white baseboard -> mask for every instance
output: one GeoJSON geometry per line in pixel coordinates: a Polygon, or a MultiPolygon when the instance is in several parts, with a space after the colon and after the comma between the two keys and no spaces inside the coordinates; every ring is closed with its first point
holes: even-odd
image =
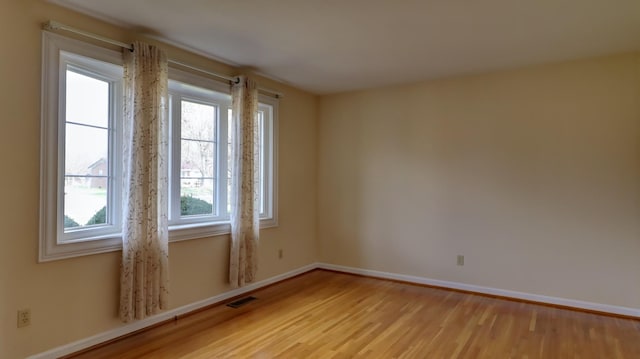
{"type": "Polygon", "coordinates": [[[468,284],[433,279],[408,275],[399,274],[344,266],[324,263],[318,263],[318,268],[379,278],[395,280],[446,288],[461,290],[472,292],[492,295],[535,302],[562,306],[585,310],[621,315],[640,318],[640,309],[589,302],[534,294],[468,284]]]}
{"type": "Polygon", "coordinates": [[[324,263],[313,263],[276,276],[196,302],[177,308],[166,311],[154,316],[122,326],[117,328],[28,357],[28,359],[43,359],[58,358],[122,336],[167,320],[228,299],[298,275],[316,269],[324,269],[379,278],[467,291],[535,302],[562,306],[585,310],[621,315],[640,318],[640,309],[636,308],[623,307],[527,293],[455,282],[439,280],[422,277],[364,269],[324,263]]]}
{"type": "Polygon", "coordinates": [[[213,304],[221,302],[231,298],[301,274],[315,269],[319,266],[315,263],[313,263],[294,270],[236,289],[196,302],[163,312],[148,318],[121,326],[117,328],[46,351],[29,357],[27,359],[48,359],[58,358],[122,336],[150,326],[213,304]]]}

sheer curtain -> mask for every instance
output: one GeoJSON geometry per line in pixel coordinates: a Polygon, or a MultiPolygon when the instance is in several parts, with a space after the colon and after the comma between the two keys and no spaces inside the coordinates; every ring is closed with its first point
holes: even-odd
{"type": "Polygon", "coordinates": [[[241,75],[239,83],[232,85],[232,109],[233,115],[232,122],[231,181],[231,233],[229,278],[232,287],[240,287],[255,280],[257,268],[257,253],[259,237],[259,207],[258,203],[259,163],[259,151],[257,133],[257,123],[258,93],[256,83],[241,75]]]}
{"type": "Polygon", "coordinates": [[[167,95],[168,87],[168,64],[166,54],[156,47],[136,41],[133,52],[125,51],[125,64],[124,69],[125,83],[124,146],[123,221],[123,246],[121,272],[120,318],[125,322],[144,318],[166,308],[168,300],[168,239],[167,206],[168,169],[167,165],[168,143],[167,95]]]}

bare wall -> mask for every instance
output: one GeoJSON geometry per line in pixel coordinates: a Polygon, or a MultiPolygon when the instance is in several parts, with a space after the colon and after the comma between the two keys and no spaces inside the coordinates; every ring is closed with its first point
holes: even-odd
{"type": "Polygon", "coordinates": [[[400,86],[325,96],[320,100],[318,169],[319,181],[318,233],[321,260],[329,263],[599,303],[640,309],[639,273],[640,231],[640,54],[630,54],[400,86]],[[456,266],[457,254],[465,255],[465,266],[456,266]]]}
{"type": "MultiPolygon", "coordinates": [[[[3,113],[0,119],[0,162],[4,169],[0,178],[0,226],[3,232],[0,238],[0,358],[20,358],[118,327],[117,310],[120,252],[97,255],[39,264],[37,261],[39,188],[41,23],[49,19],[124,41],[131,41],[136,35],[127,31],[37,0],[0,0],[0,41],[3,45],[0,61],[0,103],[3,113]],[[16,310],[29,307],[32,312],[32,325],[25,328],[16,329],[16,310]]],[[[317,100],[315,96],[266,79],[258,79],[262,85],[285,93],[279,108],[279,227],[262,231],[258,279],[263,279],[316,262],[316,130],[317,100]],[[284,250],[284,259],[278,259],[279,248],[284,250]]],[[[173,308],[211,297],[227,290],[228,235],[174,243],[170,244],[170,304],[173,308]]],[[[239,72],[227,66],[165,45],[170,57],[210,70],[232,75],[239,72]]]]}

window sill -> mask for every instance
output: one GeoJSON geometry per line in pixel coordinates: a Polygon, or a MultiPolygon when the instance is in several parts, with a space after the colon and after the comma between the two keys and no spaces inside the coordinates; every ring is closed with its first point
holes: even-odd
{"type": "MultiPolygon", "coordinates": [[[[230,223],[225,221],[226,222],[212,223],[201,223],[169,226],[169,242],[173,242],[223,235],[232,233],[230,223]]],[[[260,230],[268,228],[277,227],[277,222],[275,218],[265,218],[260,220],[260,230]]]]}
{"type": "MultiPolygon", "coordinates": [[[[114,236],[71,241],[44,248],[41,243],[39,257],[39,262],[46,262],[83,256],[118,251],[122,249],[122,239],[121,235],[114,236]]],[[[225,235],[231,233],[231,227],[229,222],[221,222],[217,223],[203,223],[169,226],[169,242],[176,242],[194,239],[225,235]]],[[[260,220],[260,230],[277,227],[278,223],[276,218],[266,218],[260,220]]]]}

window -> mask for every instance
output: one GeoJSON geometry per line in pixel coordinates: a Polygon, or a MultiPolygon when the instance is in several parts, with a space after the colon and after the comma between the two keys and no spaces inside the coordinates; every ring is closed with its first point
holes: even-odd
{"type": "MultiPolygon", "coordinates": [[[[40,235],[40,260],[44,261],[121,249],[121,188],[123,89],[122,54],[43,31],[42,123],[40,235]]],[[[229,122],[231,118],[231,101],[228,85],[171,68],[169,108],[170,127],[169,219],[170,241],[182,240],[230,232],[229,122]]],[[[258,114],[260,146],[260,184],[261,228],[277,226],[276,166],[277,100],[261,96],[258,114]]]]}
{"type": "Polygon", "coordinates": [[[89,45],[45,32],[43,38],[42,146],[41,153],[40,259],[45,260],[117,249],[121,246],[120,187],[120,169],[119,138],[122,116],[123,81],[122,58],[120,53],[89,45]]]}
{"type": "MultiPolygon", "coordinates": [[[[171,149],[169,213],[170,240],[181,240],[229,232],[230,200],[230,122],[232,117],[231,102],[228,86],[182,71],[170,69],[170,97],[171,149]]],[[[278,224],[275,214],[274,177],[275,160],[274,153],[275,115],[277,100],[261,96],[257,116],[259,126],[260,170],[260,182],[259,186],[261,227],[266,228],[278,224]]]]}
{"type": "Polygon", "coordinates": [[[58,187],[58,197],[62,196],[63,231],[60,241],[70,241],[79,238],[101,237],[120,233],[120,222],[119,212],[120,198],[115,179],[119,177],[119,167],[114,165],[120,161],[116,141],[122,110],[122,67],[63,52],[61,58],[61,70],[62,86],[65,90],[63,102],[60,107],[59,137],[65,139],[63,144],[58,148],[58,158],[63,161],[64,176],[58,187]]]}

